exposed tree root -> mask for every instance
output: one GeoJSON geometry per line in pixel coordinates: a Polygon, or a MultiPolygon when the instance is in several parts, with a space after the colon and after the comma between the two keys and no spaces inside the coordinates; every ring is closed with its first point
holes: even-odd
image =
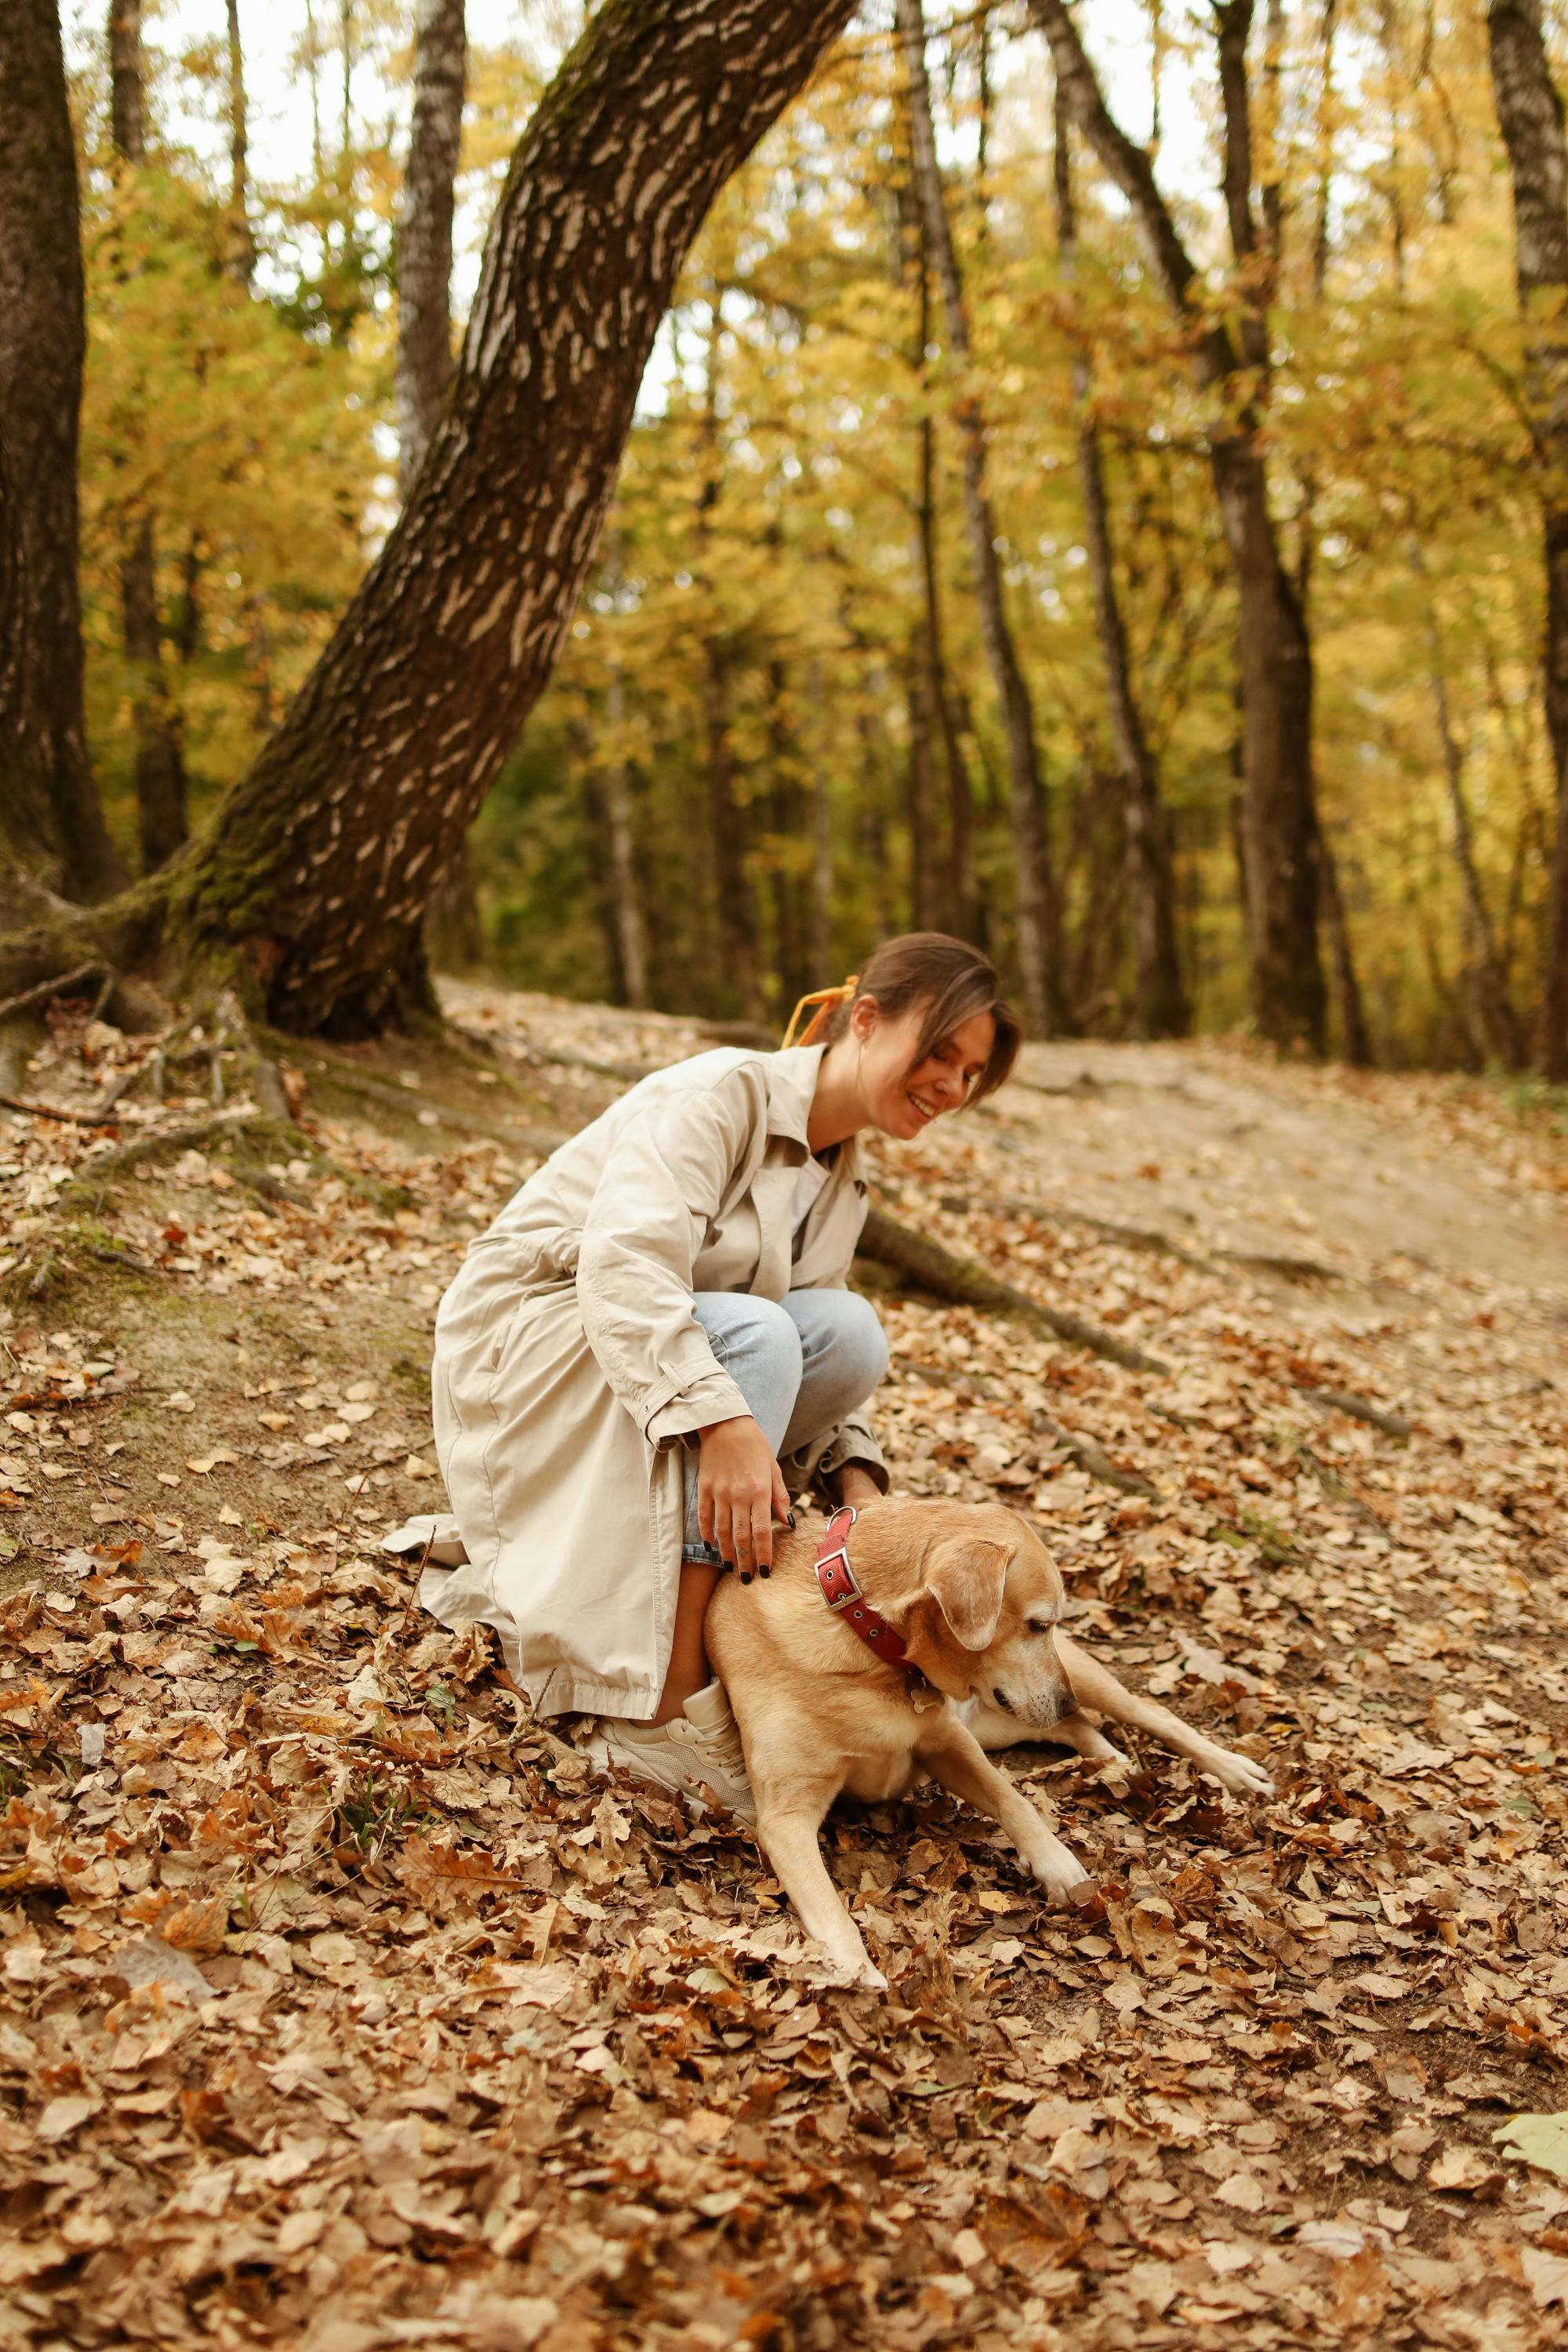
{"type": "Polygon", "coordinates": [[[1120,1492],[1152,1500],[1159,1500],[1160,1489],[1143,1475],[1121,1468],[1091,1440],[1070,1432],[1041,1410],[1031,1414],[1030,1425],[1035,1433],[1045,1436],[1065,1452],[1073,1465],[1091,1478],[1120,1492]]]}
{"type": "Polygon", "coordinates": [[[1172,1369],[1165,1362],[1073,1314],[1048,1307],[1001,1279],[977,1262],[955,1255],[873,1207],[858,1244],[860,1255],[893,1269],[919,1287],[950,1302],[1008,1315],[1058,1339],[1132,1370],[1164,1374],[1172,1369]]]}
{"type": "Polygon", "coordinates": [[[208,1118],[185,1121],[136,1137],[86,1162],[65,1191],[75,1196],[99,1192],[103,1186],[115,1182],[139,1166],[152,1164],[188,1149],[205,1150],[216,1141],[231,1139],[265,1121],[260,1110],[227,1111],[208,1118]]]}
{"type": "Polygon", "coordinates": [[[1404,1416],[1354,1393],[1330,1388],[1302,1385],[1300,1392],[1310,1402],[1324,1409],[1337,1411],[1376,1428],[1392,1438],[1406,1441],[1415,1434],[1415,1425],[1404,1416]]]}
{"type": "MultiPolygon", "coordinates": [[[[1030,1413],[1029,1425],[1033,1433],[1046,1438],[1088,1476],[1121,1493],[1158,1500],[1160,1489],[1142,1475],[1120,1468],[1093,1440],[1075,1434],[1041,1410],[1030,1413]]],[[[1002,1384],[968,1370],[904,1358],[898,1360],[900,1369],[913,1372],[932,1385],[956,1389],[967,1388],[988,1399],[1005,1399],[1002,1384]]]]}
{"type": "MultiPolygon", "coordinates": [[[[107,984],[111,989],[117,976],[111,967],[100,961],[92,961],[39,982],[0,1003],[0,1022],[38,1007],[55,998],[68,994],[89,982],[107,984]]],[[[95,1012],[106,999],[100,985],[95,1012]]]]}

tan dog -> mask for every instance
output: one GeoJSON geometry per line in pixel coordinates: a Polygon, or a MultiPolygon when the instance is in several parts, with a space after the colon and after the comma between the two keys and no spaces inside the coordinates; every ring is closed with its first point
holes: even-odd
{"type": "Polygon", "coordinates": [[[1082,1705],[1147,1731],[1238,1794],[1270,1795],[1273,1783],[1252,1759],[1219,1747],[1165,1708],[1130,1692],[1058,1628],[1065,1600],[1062,1580],[1042,1540],[1006,1507],[889,1499],[863,1507],[847,1540],[854,1574],[872,1608],[902,1640],[910,1661],[931,1688],[924,1692],[903,1667],[884,1663],[825,1601],[815,1570],[816,1542],[806,1535],[776,1538],[773,1574],[742,1588],[732,1575],[721,1582],[706,1618],[707,1650],[731,1700],[758,1807],[758,1839],[806,1928],[848,1978],[867,1986],[885,1986],[823,1862],[817,1833],[830,1803],[844,1791],[868,1802],[900,1797],[924,1774],[998,1821],[1036,1877],[1058,1899],[1088,1881],[1083,1868],[984,1750],[1034,1738],[1063,1743],[1092,1761],[1118,1760],[1118,1753],[1080,1711],[1082,1705]]]}

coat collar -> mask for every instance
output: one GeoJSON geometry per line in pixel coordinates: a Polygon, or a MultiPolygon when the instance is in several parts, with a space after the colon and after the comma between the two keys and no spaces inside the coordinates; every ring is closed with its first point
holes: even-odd
{"type": "MultiPolygon", "coordinates": [[[[826,1045],[784,1048],[766,1056],[769,1134],[788,1139],[800,1146],[803,1156],[810,1153],[807,1128],[826,1045]]],[[[848,1138],[842,1147],[839,1164],[847,1177],[863,1192],[867,1187],[858,1135],[848,1138]]]]}

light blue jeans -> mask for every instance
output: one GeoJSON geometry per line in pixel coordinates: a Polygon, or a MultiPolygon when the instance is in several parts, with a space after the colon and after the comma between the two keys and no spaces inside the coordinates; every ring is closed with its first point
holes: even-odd
{"type": "MultiPolygon", "coordinates": [[[[864,1297],[843,1289],[805,1289],[790,1292],[781,1303],[741,1293],[696,1294],[693,1308],[721,1368],[733,1380],[777,1458],[821,1441],[868,1397],[888,1369],[888,1342],[875,1310],[864,1297]]],[[[702,1540],[699,1517],[699,1457],[695,1449],[688,1455],[684,1560],[721,1565],[719,1552],[702,1540]]]]}

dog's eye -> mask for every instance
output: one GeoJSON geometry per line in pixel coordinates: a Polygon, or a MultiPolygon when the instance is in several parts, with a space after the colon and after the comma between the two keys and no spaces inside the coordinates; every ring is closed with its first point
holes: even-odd
{"type": "Polygon", "coordinates": [[[1054,1620],[1046,1621],[1029,1621],[1028,1629],[1031,1633],[1037,1635],[1049,1635],[1055,1629],[1054,1620]]]}

